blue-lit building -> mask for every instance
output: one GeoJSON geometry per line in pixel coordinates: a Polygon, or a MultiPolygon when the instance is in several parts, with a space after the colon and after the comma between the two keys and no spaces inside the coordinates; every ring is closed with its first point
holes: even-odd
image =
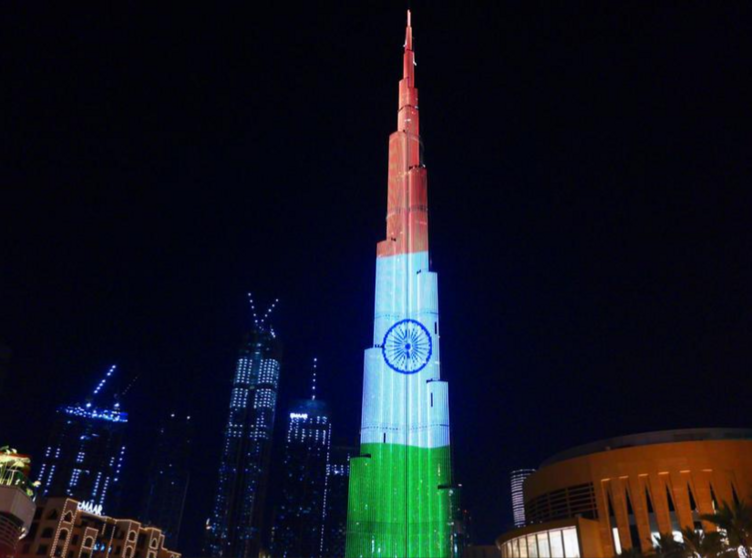
{"type": "Polygon", "coordinates": [[[323,551],[322,555],[328,558],[343,557],[345,553],[347,513],[348,488],[350,472],[350,458],[359,455],[358,448],[347,446],[335,446],[331,448],[327,471],[326,503],[324,523],[323,546],[323,551]]]}
{"type": "Polygon", "coordinates": [[[171,413],[160,425],[154,445],[152,458],[146,485],[146,493],[140,517],[145,524],[160,528],[165,537],[165,544],[171,548],[179,548],[178,540],[190,481],[190,465],[193,430],[190,416],[171,413]]]}
{"type": "Polygon", "coordinates": [[[53,425],[49,443],[45,450],[39,474],[42,494],[48,497],[66,496],[82,502],[88,502],[95,506],[101,506],[106,514],[116,513],[119,502],[122,469],[125,451],[124,436],[129,416],[120,407],[117,395],[105,396],[105,389],[117,367],[112,366],[84,404],[65,405],[58,408],[53,425]]]}
{"type": "Polygon", "coordinates": [[[273,305],[263,318],[254,320],[254,327],[242,343],[233,381],[228,421],[225,429],[220,461],[218,486],[212,515],[207,522],[207,552],[213,557],[242,558],[257,557],[266,544],[266,501],[271,453],[271,448],[280,373],[281,346],[266,320],[273,305]]]}
{"type": "Polygon", "coordinates": [[[287,426],[283,466],[282,497],[275,513],[272,552],[273,558],[318,558],[323,556],[324,534],[326,511],[327,478],[331,440],[331,416],[327,403],[315,399],[315,394],[312,399],[296,401],[290,408],[287,426]]]}

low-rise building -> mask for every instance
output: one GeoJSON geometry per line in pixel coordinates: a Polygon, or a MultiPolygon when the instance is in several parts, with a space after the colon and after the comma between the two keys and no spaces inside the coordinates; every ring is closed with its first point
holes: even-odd
{"type": "Polygon", "coordinates": [[[752,430],[712,428],[664,431],[614,438],[574,448],[550,458],[524,482],[524,501],[527,526],[503,534],[495,541],[504,558],[599,558],[612,557],[632,548],[647,552],[653,551],[657,535],[669,533],[680,541],[682,528],[715,532],[715,525],[701,519],[704,514],[713,514],[725,501],[729,504],[752,497],[752,430]]]}
{"type": "Polygon", "coordinates": [[[34,499],[34,488],[29,481],[28,476],[30,469],[30,460],[28,456],[21,455],[6,447],[0,450],[0,558],[10,557],[15,555],[19,539],[23,538],[29,531],[31,526],[35,508],[34,499]]]}
{"type": "Polygon", "coordinates": [[[181,554],[164,547],[165,536],[159,528],[144,525],[137,521],[128,519],[117,519],[101,514],[101,506],[83,503],[69,498],[62,497],[46,499],[40,502],[36,509],[27,537],[21,542],[17,558],[37,558],[41,557],[58,558],[180,558],[181,554]]]}

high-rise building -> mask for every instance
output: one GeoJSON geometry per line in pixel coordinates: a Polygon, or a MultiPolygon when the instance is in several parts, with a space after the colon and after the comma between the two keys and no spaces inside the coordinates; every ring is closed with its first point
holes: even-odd
{"type": "Polygon", "coordinates": [[[447,382],[441,380],[440,367],[437,273],[430,271],[428,233],[427,174],[422,155],[423,147],[419,133],[418,93],[415,87],[415,62],[410,14],[408,10],[396,131],[390,136],[389,147],[386,239],[377,244],[374,332],[372,347],[365,351],[364,381],[360,456],[352,459],[349,499],[346,555],[350,557],[392,556],[445,557],[451,555],[453,511],[457,508],[452,483],[447,382]]]}
{"type": "Polygon", "coordinates": [[[147,480],[147,490],[140,519],[146,524],[158,526],[165,536],[166,544],[173,548],[178,547],[178,540],[190,478],[190,465],[192,437],[191,417],[172,413],[163,422],[158,430],[152,459],[147,480]]]}
{"type": "Polygon", "coordinates": [[[314,393],[311,399],[294,402],[290,409],[287,429],[283,467],[282,496],[275,515],[272,554],[273,558],[319,558],[323,556],[323,545],[324,525],[326,514],[327,471],[329,460],[332,424],[328,405],[323,401],[316,399],[314,386],[314,393]]]}
{"type": "Polygon", "coordinates": [[[107,397],[110,379],[117,369],[113,365],[83,404],[65,405],[58,408],[53,424],[50,440],[46,448],[39,474],[43,495],[52,497],[67,496],[82,502],[100,506],[108,513],[113,513],[117,508],[119,501],[123,460],[126,448],[122,441],[129,416],[121,409],[117,393],[107,397]]]}
{"type": "Polygon", "coordinates": [[[267,493],[272,441],[280,373],[281,348],[273,330],[266,321],[274,306],[273,304],[262,318],[257,317],[254,309],[254,326],[241,345],[231,393],[229,416],[225,432],[219,471],[219,480],[213,513],[207,524],[207,550],[213,557],[244,558],[256,558],[266,543],[265,499],[267,493]]]}
{"type": "Polygon", "coordinates": [[[15,556],[19,539],[28,535],[35,512],[35,493],[33,484],[29,482],[30,460],[28,456],[18,454],[15,450],[5,447],[0,450],[0,558],[9,558],[15,556]]]}
{"type": "Polygon", "coordinates": [[[324,524],[323,551],[323,556],[327,558],[342,558],[345,554],[346,528],[347,524],[347,500],[350,471],[350,459],[358,454],[356,448],[347,446],[334,446],[331,450],[327,471],[326,512],[324,524]]]}
{"type": "Polygon", "coordinates": [[[523,492],[523,484],[526,478],[535,472],[535,469],[517,469],[510,472],[511,496],[514,524],[515,528],[523,527],[526,523],[523,492]]]}

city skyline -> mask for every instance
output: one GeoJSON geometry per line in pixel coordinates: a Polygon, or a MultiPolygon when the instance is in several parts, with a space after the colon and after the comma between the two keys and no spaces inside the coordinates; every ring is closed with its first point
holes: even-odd
{"type": "MultiPolygon", "coordinates": [[[[243,294],[251,289],[263,297],[281,297],[274,326],[288,346],[280,405],[306,390],[308,356],[315,353],[330,372],[321,385],[335,411],[342,445],[358,439],[362,387],[362,349],[372,338],[373,246],[383,226],[385,157],[382,139],[392,131],[405,5],[346,6],[332,12],[305,5],[267,25],[245,6],[175,13],[124,7],[76,12],[40,6],[16,6],[7,14],[8,38],[20,47],[9,65],[9,218],[3,222],[0,343],[12,350],[1,389],[9,397],[0,412],[13,447],[33,455],[35,472],[42,464],[50,417],[58,406],[81,400],[95,376],[115,362],[128,379],[139,378],[122,405],[129,413],[128,437],[148,437],[164,408],[191,415],[197,424],[196,446],[210,454],[219,452],[238,341],[251,322],[243,294]]],[[[432,266],[441,276],[442,335],[453,341],[443,347],[442,364],[450,384],[456,474],[480,541],[491,542],[512,520],[507,473],[521,463],[535,466],[557,451],[592,440],[627,433],[703,425],[746,426],[744,398],[732,387],[744,380],[750,361],[749,226],[743,189],[748,169],[743,120],[750,77],[742,69],[744,7],[555,7],[546,12],[503,5],[438,7],[419,2],[413,6],[420,73],[426,161],[431,173],[432,266]],[[490,454],[486,459],[469,458],[480,449],[490,454]]],[[[195,509],[186,511],[187,548],[196,552],[215,486],[195,484],[195,509]]],[[[127,449],[123,482],[133,486],[148,466],[148,457],[127,449]]]]}

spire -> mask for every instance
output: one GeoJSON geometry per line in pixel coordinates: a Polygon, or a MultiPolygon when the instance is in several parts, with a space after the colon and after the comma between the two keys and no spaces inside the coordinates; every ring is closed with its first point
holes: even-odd
{"type": "Polygon", "coordinates": [[[418,113],[418,93],[415,87],[415,55],[413,49],[413,40],[411,22],[411,12],[407,9],[407,24],[406,28],[403,58],[403,75],[399,85],[399,100],[398,131],[407,132],[417,136],[419,135],[418,113]]]}
{"type": "Polygon", "coordinates": [[[313,360],[312,373],[312,393],[311,400],[315,400],[316,398],[316,383],[317,377],[316,379],[317,369],[317,359],[315,356],[313,360]]]}
{"type": "Polygon", "coordinates": [[[412,37],[411,16],[411,12],[408,8],[407,13],[407,20],[406,33],[404,49],[407,50],[412,51],[412,37]]]}

